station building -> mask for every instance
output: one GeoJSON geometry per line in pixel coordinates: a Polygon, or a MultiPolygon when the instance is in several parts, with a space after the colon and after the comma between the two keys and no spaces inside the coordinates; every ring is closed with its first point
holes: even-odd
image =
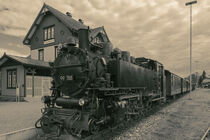
{"type": "MultiPolygon", "coordinates": [[[[82,28],[88,28],[81,19],[77,20],[73,19],[72,15],[68,12],[64,14],[50,6],[46,4],[44,4],[37,16],[35,20],[30,28],[23,41],[23,44],[28,46],[30,49],[30,53],[29,57],[22,57],[4,54],[0,60],[0,99],[7,98],[11,99],[15,99],[17,95],[17,86],[19,89],[19,96],[21,100],[33,97],[39,97],[50,94],[51,78],[51,69],[50,65],[58,55],[58,50],[61,45],[67,42],[69,37],[74,38],[76,42],[77,47],[79,43],[78,38],[78,30],[82,28]]],[[[95,43],[106,42],[110,42],[108,37],[103,26],[98,28],[90,29],[89,38],[90,42],[95,43]]]]}

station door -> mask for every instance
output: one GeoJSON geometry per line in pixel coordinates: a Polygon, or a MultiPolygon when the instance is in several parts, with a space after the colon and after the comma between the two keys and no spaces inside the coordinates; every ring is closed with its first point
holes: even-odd
{"type": "MultiPolygon", "coordinates": [[[[51,77],[41,76],[34,76],[34,96],[37,96],[50,95],[51,90],[50,92],[51,81],[53,79],[51,77]]],[[[31,97],[32,95],[32,89],[33,83],[32,81],[33,79],[31,75],[27,75],[26,78],[26,95],[27,97],[31,97]]]]}

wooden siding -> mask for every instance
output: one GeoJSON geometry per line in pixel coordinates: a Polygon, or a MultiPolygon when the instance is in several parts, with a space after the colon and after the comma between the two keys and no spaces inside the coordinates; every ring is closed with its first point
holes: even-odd
{"type": "MultiPolygon", "coordinates": [[[[34,76],[34,96],[37,96],[50,95],[51,91],[50,90],[51,82],[52,78],[51,77],[41,76],[34,76]]],[[[32,76],[28,75],[26,77],[26,97],[32,97],[32,76]]]]}

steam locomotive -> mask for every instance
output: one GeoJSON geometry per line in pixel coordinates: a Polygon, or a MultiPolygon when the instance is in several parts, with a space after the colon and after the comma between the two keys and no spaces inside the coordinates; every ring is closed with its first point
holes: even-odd
{"type": "Polygon", "coordinates": [[[117,49],[113,49],[111,42],[94,44],[89,41],[89,29],[81,29],[78,31],[79,41],[79,47],[75,47],[75,40],[71,41],[67,44],[62,46],[59,50],[59,54],[52,65],[52,77],[53,79],[51,88],[52,92],[52,96],[44,96],[42,100],[46,107],[42,109],[42,116],[36,123],[35,127],[41,127],[44,133],[54,134],[58,136],[62,134],[69,134],[77,136],[96,134],[101,130],[110,127],[115,126],[125,120],[129,120],[136,116],[141,116],[145,110],[149,109],[153,103],[162,101],[165,102],[169,97],[189,91],[189,82],[186,80],[164,69],[164,67],[160,62],[142,57],[136,58],[132,57],[129,52],[117,49]]]}

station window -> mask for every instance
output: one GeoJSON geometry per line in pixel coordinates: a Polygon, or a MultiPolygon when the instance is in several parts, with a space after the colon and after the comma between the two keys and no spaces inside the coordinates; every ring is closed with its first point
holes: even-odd
{"type": "Polygon", "coordinates": [[[54,26],[51,26],[44,28],[44,41],[52,39],[54,39],[54,26]]]}
{"type": "Polygon", "coordinates": [[[39,51],[38,49],[38,60],[44,61],[44,49],[40,49],[39,51]]]}
{"type": "Polygon", "coordinates": [[[15,69],[10,69],[12,70],[7,70],[7,88],[16,88],[17,76],[17,70],[15,69]]]}

